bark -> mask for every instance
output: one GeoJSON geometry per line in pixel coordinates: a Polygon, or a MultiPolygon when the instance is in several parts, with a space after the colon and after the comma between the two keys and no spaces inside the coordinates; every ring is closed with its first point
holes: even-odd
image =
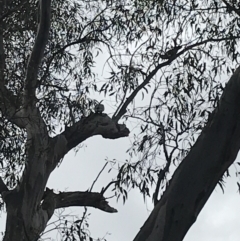
{"type": "Polygon", "coordinates": [[[208,123],[189,153],[176,170],[164,194],[133,241],[181,241],[191,226],[194,222],[216,186],[219,180],[225,172],[234,161],[240,148],[240,66],[232,76],[227,85],[219,102],[218,106],[211,115],[208,123]]]}
{"type": "Polygon", "coordinates": [[[0,193],[2,196],[3,192],[4,192],[9,190],[3,181],[1,177],[0,178],[0,193]]]}
{"type": "Polygon", "coordinates": [[[111,118],[106,114],[91,113],[88,117],[83,117],[81,120],[70,127],[66,127],[65,131],[57,137],[59,141],[55,148],[58,149],[61,147],[62,153],[64,155],[70,150],[83,141],[92,136],[99,135],[105,138],[110,139],[115,139],[128,136],[130,132],[128,128],[124,124],[120,124],[111,118]]]}
{"type": "Polygon", "coordinates": [[[38,69],[40,64],[42,60],[43,55],[48,38],[50,28],[51,16],[51,0],[43,0],[39,1],[40,8],[39,9],[40,14],[40,18],[38,26],[37,34],[33,48],[30,56],[28,62],[26,77],[25,82],[24,105],[28,105],[35,101],[35,93],[38,83],[38,69]]]}
{"type": "Polygon", "coordinates": [[[90,192],[89,191],[83,192],[75,191],[77,192],[61,192],[58,194],[56,194],[51,191],[49,192],[51,192],[56,204],[54,209],[63,208],[64,208],[72,206],[85,206],[94,207],[106,212],[113,213],[117,212],[117,210],[109,206],[108,202],[107,202],[102,193],[90,192]]]}

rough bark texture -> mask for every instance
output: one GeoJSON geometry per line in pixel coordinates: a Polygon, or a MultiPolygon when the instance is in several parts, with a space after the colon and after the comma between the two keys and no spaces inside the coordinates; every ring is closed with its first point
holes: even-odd
{"type": "Polygon", "coordinates": [[[229,81],[225,89],[218,106],[212,114],[207,125],[192,148],[188,155],[182,162],[175,172],[170,183],[162,197],[141,229],[133,241],[181,241],[191,226],[194,222],[216,186],[219,180],[230,165],[234,162],[240,147],[240,66],[229,81]]]}

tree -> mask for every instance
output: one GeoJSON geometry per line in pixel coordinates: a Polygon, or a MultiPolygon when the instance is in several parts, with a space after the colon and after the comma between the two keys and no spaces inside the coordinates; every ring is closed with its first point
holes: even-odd
{"type": "MultiPolygon", "coordinates": [[[[195,220],[217,183],[221,184],[224,174],[235,159],[239,149],[238,138],[238,92],[239,68],[234,74],[225,89],[219,80],[221,75],[232,73],[239,60],[238,47],[240,10],[237,2],[212,0],[205,3],[196,1],[162,2],[152,0],[146,1],[52,1],[48,0],[32,1],[14,0],[10,1],[0,0],[2,8],[0,14],[0,64],[1,156],[2,176],[0,188],[1,198],[6,205],[7,219],[4,241],[13,240],[37,240],[56,209],[73,206],[91,206],[111,213],[117,211],[106,202],[104,194],[111,185],[117,198],[121,197],[126,200],[129,187],[138,187],[144,198],[152,196],[155,206],[154,210],[134,240],[182,240],[187,231],[195,220]],[[139,132],[133,133],[133,144],[128,151],[130,158],[120,167],[117,177],[103,188],[100,193],[89,191],[64,192],[56,193],[46,187],[48,178],[67,153],[91,136],[100,135],[104,138],[115,139],[128,136],[130,132],[126,125],[131,120],[137,121],[139,132]],[[100,54],[107,55],[106,64],[109,72],[102,85],[97,82],[98,76],[94,73],[95,57],[100,54]],[[93,99],[93,92],[112,100],[115,111],[112,115],[104,113],[104,107],[100,101],[93,99]],[[176,169],[168,186],[167,179],[170,166],[176,169]],[[158,162],[159,156],[164,156],[165,162],[158,162]],[[139,93],[142,94],[143,102],[138,101],[139,93]],[[134,155],[138,155],[138,161],[134,160],[134,155]],[[159,191],[166,188],[164,195],[159,191]],[[198,140],[193,144],[200,133],[198,140]]],[[[73,230],[71,238],[76,238],[73,230]]]]}

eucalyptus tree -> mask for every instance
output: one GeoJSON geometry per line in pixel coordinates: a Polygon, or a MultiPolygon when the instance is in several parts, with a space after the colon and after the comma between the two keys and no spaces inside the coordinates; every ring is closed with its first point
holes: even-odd
{"type": "MultiPolygon", "coordinates": [[[[1,171],[0,191],[2,200],[6,205],[7,219],[4,240],[37,240],[45,229],[48,222],[56,209],[73,206],[91,206],[110,213],[118,211],[109,205],[104,196],[107,189],[112,185],[115,196],[126,200],[129,187],[138,188],[144,197],[152,196],[155,207],[148,219],[134,240],[182,240],[187,231],[195,220],[217,183],[221,184],[224,174],[235,160],[239,147],[239,83],[239,68],[235,72],[226,88],[222,78],[233,73],[239,59],[238,51],[240,11],[237,1],[169,1],[165,2],[152,0],[97,1],[29,0],[1,0],[0,21],[0,108],[1,112],[0,133],[1,151],[0,155],[1,171]],[[114,139],[131,136],[134,144],[128,149],[129,159],[120,168],[116,179],[108,184],[98,193],[90,191],[63,192],[57,193],[47,187],[47,182],[51,174],[67,153],[90,137],[100,134],[103,138],[114,139]],[[104,83],[101,85],[95,72],[95,66],[98,54],[106,56],[104,83]],[[104,113],[104,104],[92,98],[92,93],[97,93],[111,99],[114,110],[113,114],[104,113]],[[132,121],[139,127],[131,134],[126,125],[132,121]],[[171,182],[167,180],[170,168],[175,170],[171,182]]],[[[84,240],[90,239],[81,229],[78,221],[65,238],[84,240]]]]}

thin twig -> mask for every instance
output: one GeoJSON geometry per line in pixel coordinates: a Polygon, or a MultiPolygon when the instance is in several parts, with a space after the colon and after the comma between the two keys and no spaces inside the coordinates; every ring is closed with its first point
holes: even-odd
{"type": "Polygon", "coordinates": [[[100,176],[102,172],[103,172],[106,167],[108,163],[106,162],[103,167],[100,171],[97,176],[93,182],[91,187],[89,191],[93,191],[92,190],[96,182],[100,176]]]}

